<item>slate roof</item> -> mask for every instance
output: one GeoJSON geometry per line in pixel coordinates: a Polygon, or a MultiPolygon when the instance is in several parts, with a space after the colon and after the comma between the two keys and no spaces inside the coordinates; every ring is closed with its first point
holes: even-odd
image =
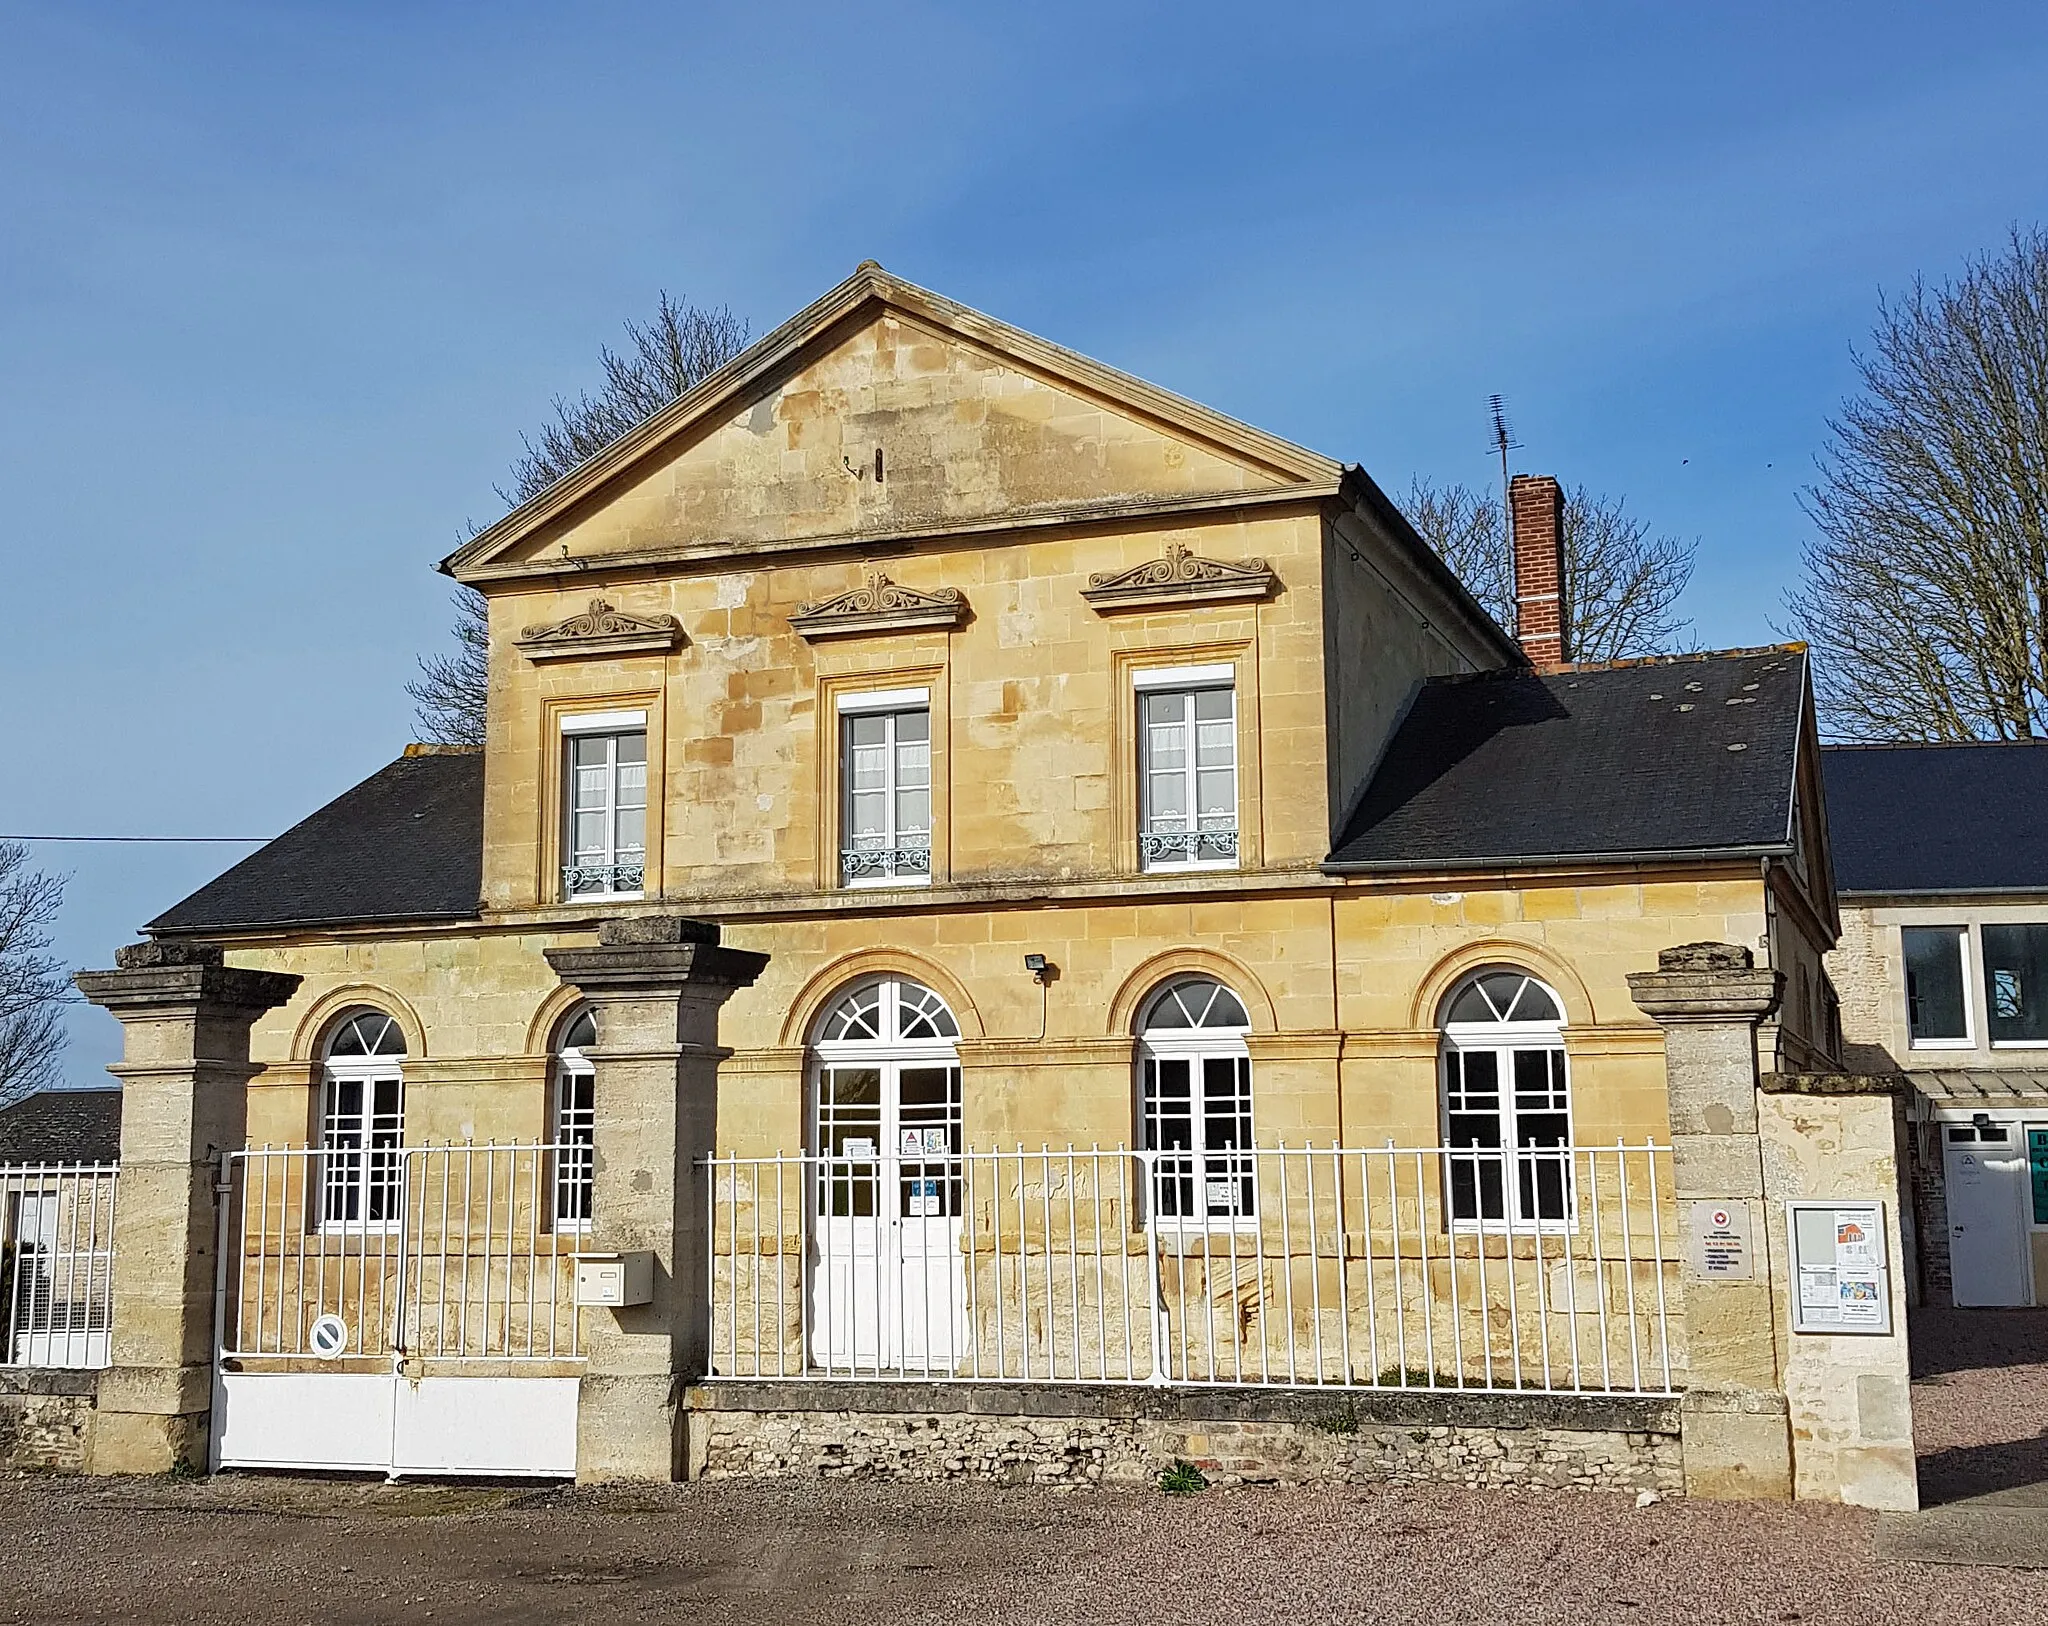
{"type": "Polygon", "coordinates": [[[481,892],[483,757],[479,751],[414,750],[302,821],[146,925],[151,934],[195,933],[388,921],[471,919],[478,915],[481,892]]]}
{"type": "Polygon", "coordinates": [[[1889,894],[2048,891],[2048,744],[2020,742],[1826,747],[1821,761],[1837,885],[1840,893],[1889,894]]]}
{"type": "Polygon", "coordinates": [[[86,1090],[49,1090],[32,1094],[0,1110],[0,1163],[111,1162],[118,1160],[122,1098],[119,1089],[103,1088],[86,1090]]]}
{"type": "Polygon", "coordinates": [[[1788,851],[1797,759],[1808,684],[1805,652],[1796,646],[1650,659],[1541,674],[1526,670],[1432,679],[1422,686],[1324,868],[1334,872],[1482,868],[1564,862],[1616,862],[1677,855],[1755,855],[1788,851]]]}

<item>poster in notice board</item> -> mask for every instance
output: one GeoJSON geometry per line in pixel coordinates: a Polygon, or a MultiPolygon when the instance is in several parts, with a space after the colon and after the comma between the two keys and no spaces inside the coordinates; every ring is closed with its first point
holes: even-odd
{"type": "Polygon", "coordinates": [[[1787,1204],[1787,1226],[1792,1262],[1793,1331],[1800,1333],[1888,1335],[1892,1329],[1892,1311],[1885,1242],[1885,1219],[1883,1203],[1846,1201],[1795,1201],[1787,1204]]]}

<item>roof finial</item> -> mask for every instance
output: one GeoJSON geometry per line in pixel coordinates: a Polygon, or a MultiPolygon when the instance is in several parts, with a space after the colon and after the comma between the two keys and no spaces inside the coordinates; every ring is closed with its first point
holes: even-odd
{"type": "Polygon", "coordinates": [[[862,260],[856,267],[856,274],[867,271],[881,272],[883,269],[879,262],[871,258],[862,260]]]}

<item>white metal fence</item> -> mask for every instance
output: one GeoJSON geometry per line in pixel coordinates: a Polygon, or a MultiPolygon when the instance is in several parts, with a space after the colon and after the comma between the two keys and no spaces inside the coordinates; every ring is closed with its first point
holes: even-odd
{"type": "Polygon", "coordinates": [[[0,1166],[0,1315],[4,1315],[4,1341],[0,1341],[0,1364],[50,1368],[101,1368],[111,1362],[112,1246],[118,1167],[114,1164],[68,1162],[0,1166]]]}
{"type": "Polygon", "coordinates": [[[1678,1288],[1669,1148],[1650,1144],[1510,1150],[1427,1148],[1284,1148],[1200,1153],[1081,1150],[918,1152],[857,1158],[798,1155],[710,1159],[713,1376],[738,1378],[879,1377],[974,1380],[1672,1393],[1683,1368],[1669,1337],[1678,1288]]]}
{"type": "Polygon", "coordinates": [[[574,1303],[574,1260],[588,1215],[589,1144],[463,1144],[418,1147],[254,1148],[223,1154],[219,1251],[220,1353],[243,1370],[306,1363],[390,1365],[393,1359],[535,1363],[581,1360],[580,1330],[574,1303]]]}

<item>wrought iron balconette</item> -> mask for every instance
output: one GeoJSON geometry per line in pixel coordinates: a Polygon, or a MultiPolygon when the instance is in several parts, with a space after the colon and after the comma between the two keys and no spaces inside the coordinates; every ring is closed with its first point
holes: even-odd
{"type": "Polygon", "coordinates": [[[1139,839],[1141,861],[1146,865],[1189,863],[1234,863],[1238,857],[1238,832],[1235,827],[1197,830],[1149,830],[1140,832],[1139,839]]]}
{"type": "Polygon", "coordinates": [[[608,865],[564,865],[562,872],[562,889],[564,899],[642,893],[644,886],[644,861],[608,865]]]}
{"type": "Polygon", "coordinates": [[[931,851],[928,845],[890,848],[844,849],[841,854],[843,882],[849,884],[859,881],[913,877],[928,879],[931,873],[931,851]]]}

